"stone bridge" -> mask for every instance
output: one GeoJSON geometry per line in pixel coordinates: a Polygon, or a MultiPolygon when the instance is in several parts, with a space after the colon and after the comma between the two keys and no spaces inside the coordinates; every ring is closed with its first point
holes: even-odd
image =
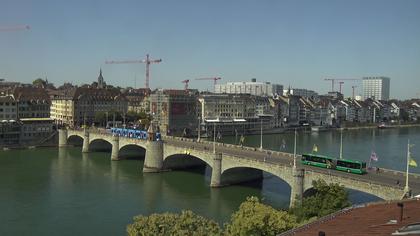
{"type": "MultiPolygon", "coordinates": [[[[328,183],[334,183],[342,185],[346,188],[352,189],[374,195],[385,200],[401,199],[406,193],[402,186],[394,184],[396,180],[403,181],[401,173],[396,171],[383,171],[377,174],[356,175],[332,170],[299,165],[293,167],[293,155],[288,153],[275,152],[267,150],[257,150],[253,148],[218,143],[214,147],[212,142],[195,142],[190,139],[186,139],[166,137],[160,141],[152,141],[116,136],[106,132],[92,132],[80,130],[59,130],[59,147],[67,146],[67,139],[72,136],[78,136],[83,139],[82,152],[89,152],[89,144],[96,140],[102,140],[112,144],[111,160],[119,160],[119,150],[127,145],[136,145],[146,150],[143,172],[148,173],[164,171],[172,169],[187,168],[197,165],[203,165],[203,162],[211,168],[211,187],[219,187],[263,178],[263,171],[278,177],[287,183],[291,189],[291,197],[290,202],[291,206],[301,200],[305,192],[313,187],[313,181],[321,179],[328,183]]],[[[420,192],[420,175],[411,176],[415,192],[420,192]]]]}

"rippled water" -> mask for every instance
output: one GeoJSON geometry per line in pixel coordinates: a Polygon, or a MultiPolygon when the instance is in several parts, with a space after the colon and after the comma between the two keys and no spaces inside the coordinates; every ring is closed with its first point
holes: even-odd
{"type": "MultiPolygon", "coordinates": [[[[122,150],[126,153],[137,153],[137,159],[124,160],[115,162],[110,162],[110,153],[104,152],[81,153],[81,148],[73,147],[64,149],[46,148],[23,150],[0,151],[0,235],[124,235],[126,226],[134,215],[168,211],[177,212],[183,209],[188,209],[221,222],[226,221],[248,195],[258,196],[265,202],[277,208],[285,208],[289,205],[290,187],[278,178],[265,173],[266,178],[262,182],[258,182],[215,189],[209,187],[209,169],[203,168],[188,170],[149,174],[141,173],[143,162],[140,149],[122,150]]],[[[406,145],[408,138],[419,145],[413,148],[413,154],[420,157],[420,128],[409,129],[371,130],[344,131],[344,156],[353,159],[368,160],[372,148],[378,153],[379,161],[374,164],[384,168],[404,169],[406,145]]],[[[300,133],[298,139],[298,152],[310,151],[314,143],[318,146],[320,154],[338,155],[339,133],[335,132],[316,133],[300,133]]],[[[286,143],[286,151],[293,151],[293,134],[264,135],[264,147],[279,150],[284,139],[286,143]]],[[[372,196],[352,191],[350,195],[353,202],[363,202],[377,199],[372,196]]],[[[259,146],[259,135],[246,137],[246,145],[259,146]]],[[[235,137],[225,137],[224,142],[235,142],[235,137]]],[[[417,167],[414,172],[420,173],[417,167]]]]}

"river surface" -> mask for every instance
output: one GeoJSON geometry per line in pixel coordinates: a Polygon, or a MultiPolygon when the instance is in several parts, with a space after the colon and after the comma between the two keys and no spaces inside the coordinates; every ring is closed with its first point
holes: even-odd
{"type": "MultiPolygon", "coordinates": [[[[247,196],[256,196],[276,208],[285,208],[289,205],[290,187],[278,178],[265,173],[265,180],[258,182],[213,189],[209,188],[210,170],[206,168],[150,174],[142,174],[143,158],[135,150],[121,150],[125,156],[136,154],[137,158],[132,158],[120,161],[110,161],[110,152],[93,152],[82,155],[80,146],[67,148],[45,148],[21,150],[0,151],[0,235],[124,235],[126,225],[130,223],[133,216],[140,214],[150,214],[156,212],[178,212],[184,209],[190,209],[197,213],[213,219],[220,223],[225,222],[247,196]]],[[[384,130],[356,130],[343,132],[343,156],[347,158],[368,161],[372,149],[377,153],[379,160],[371,165],[404,171],[406,167],[407,139],[418,145],[412,148],[412,155],[420,162],[420,128],[403,128],[384,130]]],[[[298,133],[298,153],[311,151],[314,144],[318,147],[318,153],[339,156],[340,132],[321,132],[319,133],[298,133]]],[[[293,133],[262,136],[264,148],[293,152],[293,133]]],[[[350,190],[350,197],[353,203],[372,201],[377,197],[350,190]]],[[[259,147],[260,135],[246,136],[245,145],[259,147]]],[[[234,143],[236,137],[224,137],[223,142],[234,143]]],[[[420,173],[419,168],[411,168],[411,172],[420,173]]]]}

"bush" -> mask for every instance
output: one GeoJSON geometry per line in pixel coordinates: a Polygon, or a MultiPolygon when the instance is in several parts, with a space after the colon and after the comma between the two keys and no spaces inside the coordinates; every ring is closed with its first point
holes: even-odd
{"type": "Polygon", "coordinates": [[[196,214],[191,211],[182,211],[181,214],[166,213],[158,214],[153,214],[149,216],[145,216],[141,215],[134,217],[134,223],[127,226],[127,233],[132,236],[137,235],[169,235],[173,236],[180,235],[221,235],[222,231],[218,224],[211,220],[205,218],[196,214]]]}
{"type": "Polygon", "coordinates": [[[351,205],[348,199],[348,194],[346,190],[341,186],[337,184],[333,184],[327,185],[324,180],[313,181],[313,187],[316,193],[312,196],[307,197],[303,199],[302,203],[291,209],[290,208],[290,212],[296,216],[299,221],[305,221],[315,217],[321,217],[332,213],[342,209],[351,205]]]}
{"type": "Polygon", "coordinates": [[[269,206],[260,203],[259,199],[255,197],[249,197],[245,202],[241,204],[238,211],[232,214],[229,224],[225,225],[225,235],[275,235],[290,229],[296,226],[296,218],[285,211],[277,210],[269,206]]]}

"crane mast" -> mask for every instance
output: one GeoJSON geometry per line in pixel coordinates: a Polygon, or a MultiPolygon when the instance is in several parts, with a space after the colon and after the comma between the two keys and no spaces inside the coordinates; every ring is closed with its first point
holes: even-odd
{"type": "Polygon", "coordinates": [[[147,54],[146,57],[146,59],[140,60],[132,60],[114,61],[107,61],[104,63],[109,64],[123,64],[140,63],[144,63],[146,66],[146,76],[145,87],[147,88],[151,88],[149,87],[150,75],[150,64],[156,64],[162,62],[162,59],[151,60],[149,56],[149,54],[147,54]]]}

